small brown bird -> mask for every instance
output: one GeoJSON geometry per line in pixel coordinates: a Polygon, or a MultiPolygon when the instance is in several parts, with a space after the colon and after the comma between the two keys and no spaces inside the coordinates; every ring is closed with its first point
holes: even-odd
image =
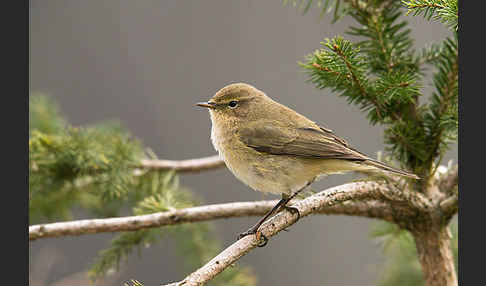
{"type": "Polygon", "coordinates": [[[294,197],[313,182],[329,174],[353,171],[376,172],[386,172],[414,179],[420,178],[414,174],[394,168],[371,158],[349,146],[347,142],[337,136],[330,130],[319,125],[291,109],[271,99],[261,91],[250,85],[243,83],[235,83],[227,86],[218,91],[208,102],[197,103],[198,106],[209,108],[212,123],[211,136],[212,143],[230,171],[240,180],[255,190],[277,194],[282,194],[282,198],[275,207],[246,232],[240,234],[238,238],[251,234],[255,234],[262,223],[269,217],[283,208],[293,209],[285,205],[294,197]]]}

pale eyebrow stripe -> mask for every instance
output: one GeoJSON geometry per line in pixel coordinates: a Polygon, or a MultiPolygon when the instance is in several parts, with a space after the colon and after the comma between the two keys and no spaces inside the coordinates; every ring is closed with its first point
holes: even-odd
{"type": "Polygon", "coordinates": [[[256,99],[253,97],[241,97],[243,98],[235,99],[237,98],[232,98],[226,99],[223,101],[216,104],[220,105],[227,105],[228,103],[232,101],[242,102],[246,102],[256,99]]]}

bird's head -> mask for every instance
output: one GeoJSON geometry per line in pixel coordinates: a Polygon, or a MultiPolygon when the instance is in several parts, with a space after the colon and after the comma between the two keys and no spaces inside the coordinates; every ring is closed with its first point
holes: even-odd
{"type": "Polygon", "coordinates": [[[275,102],[272,100],[261,91],[250,85],[245,83],[235,83],[224,87],[217,92],[209,101],[197,103],[197,106],[208,108],[211,115],[211,119],[218,122],[222,121],[226,122],[229,121],[233,122],[248,121],[265,118],[271,110],[270,105],[275,102]]]}

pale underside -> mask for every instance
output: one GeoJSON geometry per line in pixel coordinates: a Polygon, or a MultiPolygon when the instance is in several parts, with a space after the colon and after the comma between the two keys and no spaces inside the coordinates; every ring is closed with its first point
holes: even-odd
{"type": "Polygon", "coordinates": [[[362,171],[376,168],[348,160],[315,158],[291,155],[276,155],[258,151],[244,143],[236,136],[223,136],[223,133],[229,131],[218,128],[214,123],[211,132],[211,137],[213,145],[221,157],[225,162],[229,170],[240,180],[253,189],[261,192],[277,194],[290,194],[304,187],[310,182],[321,179],[326,175],[354,171],[362,171]]]}

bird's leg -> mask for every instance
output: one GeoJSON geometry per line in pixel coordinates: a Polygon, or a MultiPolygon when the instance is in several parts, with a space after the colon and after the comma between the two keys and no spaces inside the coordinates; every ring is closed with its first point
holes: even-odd
{"type": "MultiPolygon", "coordinates": [[[[313,181],[314,180],[310,181],[303,187],[292,194],[293,195],[287,196],[286,194],[282,194],[282,198],[286,198],[288,203],[291,200],[306,188],[313,182],[313,181]]],[[[290,206],[287,206],[286,204],[282,207],[284,208],[290,212],[293,213],[297,213],[298,217],[297,220],[301,219],[300,218],[300,213],[298,209],[294,207],[290,206]]]]}
{"type": "Polygon", "coordinates": [[[239,234],[237,240],[238,240],[248,235],[253,234],[257,234],[257,236],[263,238],[263,242],[257,246],[262,247],[267,244],[268,240],[264,235],[258,232],[258,228],[274,213],[278,212],[282,207],[293,213],[298,213],[298,219],[300,219],[300,213],[298,209],[290,206],[286,206],[286,204],[303,190],[313,182],[311,180],[303,187],[291,195],[290,196],[286,194],[282,194],[282,199],[263,217],[253,226],[245,232],[239,234]]]}
{"type": "MultiPolygon", "coordinates": [[[[239,234],[237,240],[238,240],[248,235],[254,234],[257,233],[258,229],[272,214],[276,212],[289,201],[289,200],[282,195],[282,199],[268,212],[267,212],[265,216],[260,219],[257,223],[245,232],[239,234]]],[[[264,240],[263,244],[260,244],[259,247],[261,247],[265,246],[268,240],[263,234],[260,234],[264,240]]]]}
{"type": "MultiPolygon", "coordinates": [[[[284,209],[285,209],[293,214],[297,214],[298,217],[297,220],[300,219],[300,213],[298,209],[294,207],[290,206],[289,207],[286,203],[285,205],[281,207],[284,209]]],[[[296,196],[292,195],[291,196],[287,196],[287,202],[288,202],[294,197],[296,196]]]]}

